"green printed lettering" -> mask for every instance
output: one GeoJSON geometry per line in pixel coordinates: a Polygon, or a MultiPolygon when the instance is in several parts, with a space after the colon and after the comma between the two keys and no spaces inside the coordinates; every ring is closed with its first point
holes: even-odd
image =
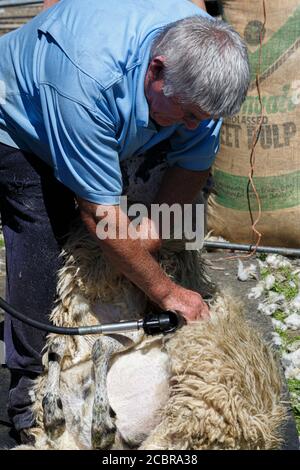
{"type": "MultiPolygon", "coordinates": [[[[300,171],[277,176],[259,177],[254,176],[254,183],[261,200],[262,206],[262,211],[268,211],[279,210],[299,206],[300,204],[300,195],[299,191],[300,183],[300,171]]],[[[228,208],[243,211],[248,211],[248,201],[247,196],[248,176],[237,176],[229,174],[220,170],[214,170],[214,174],[216,198],[216,202],[221,205],[228,208]]],[[[256,196],[251,188],[249,193],[252,210],[257,210],[256,196]]]]}

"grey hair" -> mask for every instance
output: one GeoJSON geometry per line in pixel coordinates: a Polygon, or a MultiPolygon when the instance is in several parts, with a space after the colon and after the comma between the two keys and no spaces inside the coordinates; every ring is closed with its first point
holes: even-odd
{"type": "Polygon", "coordinates": [[[224,21],[207,18],[197,15],[170,24],[161,32],[155,40],[151,52],[151,59],[158,56],[164,56],[166,60],[163,77],[164,81],[163,93],[168,97],[175,96],[184,104],[194,104],[212,116],[230,116],[238,112],[245,98],[250,81],[250,69],[246,45],[236,31],[224,21]]]}

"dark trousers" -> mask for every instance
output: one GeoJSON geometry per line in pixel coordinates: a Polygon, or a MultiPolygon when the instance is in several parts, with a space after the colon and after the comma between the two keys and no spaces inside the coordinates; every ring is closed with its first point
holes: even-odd
{"type": "MultiPolygon", "coordinates": [[[[48,323],[48,316],[52,310],[56,292],[57,272],[61,265],[59,254],[76,214],[74,194],[54,178],[51,168],[34,155],[12,148],[0,143],[0,208],[6,252],[6,267],[7,271],[6,300],[19,311],[31,318],[48,323]]],[[[41,356],[46,334],[6,315],[4,333],[6,349],[6,363],[12,374],[8,405],[9,414],[16,429],[19,430],[34,425],[30,407],[32,396],[29,391],[33,381],[42,370],[41,356]]]]}

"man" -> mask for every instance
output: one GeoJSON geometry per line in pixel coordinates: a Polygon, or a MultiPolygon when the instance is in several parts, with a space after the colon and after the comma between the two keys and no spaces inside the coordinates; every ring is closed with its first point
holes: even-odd
{"type": "MultiPolygon", "coordinates": [[[[122,192],[122,180],[119,162],[133,155],[141,154],[163,140],[169,139],[171,151],[167,154],[168,167],[155,203],[191,203],[205,182],[219,147],[220,117],[236,113],[245,97],[249,81],[249,69],[246,49],[239,36],[226,23],[213,21],[205,12],[186,0],[109,0],[64,0],[41,14],[22,28],[0,38],[0,192],[2,219],[7,259],[7,299],[14,307],[31,317],[44,321],[51,310],[55,296],[56,272],[60,266],[59,253],[76,212],[75,199],[78,204],[81,217],[92,236],[96,237],[96,228],[104,209],[110,214],[119,216],[119,230],[128,228],[128,216],[120,210],[119,203],[122,192]]],[[[160,248],[160,240],[144,240],[122,239],[118,237],[99,241],[99,245],[114,265],[160,307],[177,311],[189,321],[208,316],[208,308],[200,295],[177,285],[163,273],[152,254],[160,248]]],[[[5,331],[6,361],[13,374],[8,404],[10,416],[17,431],[33,425],[28,391],[36,375],[41,372],[41,351],[45,337],[40,332],[6,316],[5,331]]]]}
{"type": "MultiPolygon", "coordinates": [[[[52,6],[60,0],[44,0],[43,3],[43,5],[44,9],[48,8],[52,6]]],[[[205,3],[205,1],[203,0],[189,0],[191,1],[196,5],[205,10],[206,10],[205,3]]]]}

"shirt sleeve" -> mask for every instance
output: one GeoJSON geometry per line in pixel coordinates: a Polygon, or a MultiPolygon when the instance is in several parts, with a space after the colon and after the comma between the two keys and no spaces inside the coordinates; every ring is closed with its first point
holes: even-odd
{"type": "Polygon", "coordinates": [[[212,165],[219,149],[220,131],[222,123],[222,119],[216,120],[206,120],[201,123],[198,128],[192,131],[187,129],[183,126],[179,126],[170,139],[171,150],[167,155],[167,161],[170,166],[178,166],[189,170],[200,171],[209,169],[212,165]]]}
{"type": "Polygon", "coordinates": [[[122,177],[119,163],[118,144],[115,135],[115,127],[107,115],[99,109],[92,109],[61,94],[51,85],[43,84],[40,89],[40,93],[43,116],[47,134],[55,177],[80,197],[94,203],[108,205],[115,205],[119,204],[122,191],[122,177]]]}

